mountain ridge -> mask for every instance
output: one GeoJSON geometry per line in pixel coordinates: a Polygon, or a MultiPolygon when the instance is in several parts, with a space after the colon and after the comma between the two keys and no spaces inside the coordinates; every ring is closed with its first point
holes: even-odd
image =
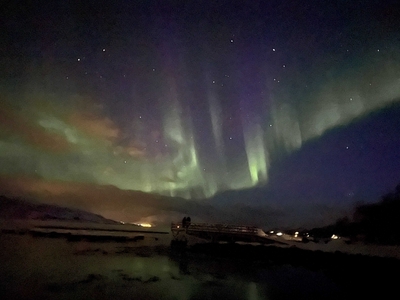
{"type": "Polygon", "coordinates": [[[3,219],[42,220],[64,220],[62,221],[71,220],[97,223],[110,224],[116,224],[119,222],[103,217],[103,216],[79,209],[71,208],[63,206],[48,204],[38,203],[19,198],[12,198],[4,196],[0,196],[0,218],[3,219]]]}

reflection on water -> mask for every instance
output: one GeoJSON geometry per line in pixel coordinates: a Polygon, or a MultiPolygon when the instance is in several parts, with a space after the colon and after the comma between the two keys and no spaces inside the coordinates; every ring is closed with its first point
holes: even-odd
{"type": "Polygon", "coordinates": [[[189,258],[184,253],[178,260],[181,278],[187,282],[191,295],[190,299],[217,299],[221,297],[225,299],[295,299],[301,298],[308,299],[336,299],[340,294],[340,289],[327,277],[322,272],[312,271],[299,267],[295,267],[287,265],[282,266],[268,267],[254,263],[226,260],[222,259],[216,260],[189,258]]]}
{"type": "MultiPolygon", "coordinates": [[[[122,243],[108,242],[69,241],[65,238],[34,237],[29,235],[0,234],[0,299],[179,299],[330,299],[339,299],[360,298],[360,293],[367,295],[372,291],[393,292],[396,286],[391,272],[400,266],[397,260],[365,259],[360,256],[348,257],[340,253],[333,256],[310,252],[302,254],[294,249],[265,248],[261,246],[256,248],[263,258],[256,256],[245,259],[240,255],[252,247],[221,247],[223,255],[212,255],[199,251],[185,251],[173,248],[151,235],[146,236],[143,240],[122,243]],[[382,263],[392,267],[381,268],[382,263]],[[236,251],[235,256],[228,251],[236,251]],[[336,267],[336,261],[341,263],[336,267]]],[[[215,250],[219,247],[204,247],[215,250]]]]}
{"type": "Polygon", "coordinates": [[[295,267],[287,265],[269,266],[262,263],[209,257],[199,254],[194,255],[183,251],[171,251],[169,247],[137,248],[138,244],[131,245],[111,243],[102,243],[68,242],[64,239],[34,238],[30,236],[4,235],[0,237],[1,246],[0,258],[3,263],[0,273],[0,291],[10,299],[135,299],[298,299],[337,299],[341,291],[330,278],[320,271],[313,271],[300,267],[295,267]]]}

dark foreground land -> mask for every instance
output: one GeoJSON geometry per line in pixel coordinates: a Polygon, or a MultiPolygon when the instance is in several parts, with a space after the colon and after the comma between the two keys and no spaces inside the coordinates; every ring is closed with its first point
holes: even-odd
{"type": "Polygon", "coordinates": [[[338,252],[331,253],[270,245],[207,244],[201,243],[189,245],[170,243],[170,236],[165,234],[147,233],[136,233],[123,240],[121,236],[83,234],[74,236],[52,232],[38,234],[33,231],[21,232],[3,231],[0,236],[0,259],[2,263],[0,271],[0,299],[359,299],[376,295],[383,299],[397,294],[397,273],[400,269],[400,260],[393,258],[371,257],[338,252]]]}

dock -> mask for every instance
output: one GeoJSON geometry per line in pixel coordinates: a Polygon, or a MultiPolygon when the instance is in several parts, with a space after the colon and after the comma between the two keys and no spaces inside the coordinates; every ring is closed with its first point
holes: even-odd
{"type": "Polygon", "coordinates": [[[222,241],[234,243],[239,242],[258,243],[267,244],[276,243],[276,241],[268,237],[268,235],[261,229],[255,226],[234,225],[224,224],[193,223],[184,225],[180,222],[178,223],[171,223],[171,230],[174,240],[187,240],[187,236],[194,236],[216,243],[222,241]]]}

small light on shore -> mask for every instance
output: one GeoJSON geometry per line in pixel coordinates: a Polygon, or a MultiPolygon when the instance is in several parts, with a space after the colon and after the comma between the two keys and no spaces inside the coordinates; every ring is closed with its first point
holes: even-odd
{"type": "Polygon", "coordinates": [[[142,227],[147,227],[148,228],[152,227],[152,225],[148,223],[139,223],[141,224],[137,224],[142,227]]]}

